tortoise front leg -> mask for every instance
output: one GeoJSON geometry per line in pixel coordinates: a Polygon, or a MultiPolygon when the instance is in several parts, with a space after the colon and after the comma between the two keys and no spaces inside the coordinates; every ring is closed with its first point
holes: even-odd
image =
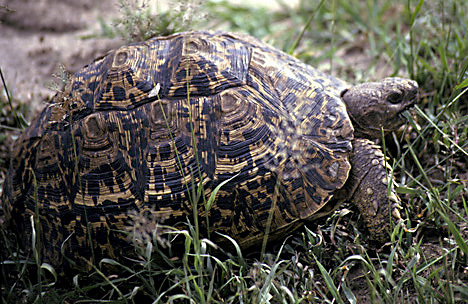
{"type": "Polygon", "coordinates": [[[397,220],[401,220],[399,209],[401,210],[400,201],[395,191],[393,182],[388,192],[388,179],[387,174],[392,170],[385,161],[385,157],[380,148],[372,141],[365,139],[353,139],[353,151],[350,156],[351,169],[349,177],[345,186],[347,191],[348,197],[358,208],[364,219],[368,227],[372,239],[377,241],[384,242],[388,240],[391,226],[391,217],[397,220]]]}

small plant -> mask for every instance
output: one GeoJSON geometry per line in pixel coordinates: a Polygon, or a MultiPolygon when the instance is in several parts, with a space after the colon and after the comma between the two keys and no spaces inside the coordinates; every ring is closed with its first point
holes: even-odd
{"type": "Polygon", "coordinates": [[[206,1],[198,0],[168,1],[166,5],[158,1],[138,0],[118,0],[121,17],[116,18],[109,27],[103,20],[100,20],[102,31],[105,36],[113,37],[118,36],[129,42],[143,41],[155,36],[163,36],[172,34],[177,32],[190,30],[196,27],[200,24],[206,21],[206,14],[204,11],[204,5],[206,1]]]}
{"type": "Polygon", "coordinates": [[[0,183],[1,185],[2,178],[8,167],[9,152],[8,147],[12,142],[15,135],[30,124],[26,120],[24,116],[27,111],[27,105],[17,101],[12,95],[5,80],[2,70],[0,66],[0,77],[3,89],[0,93],[0,183]]]}

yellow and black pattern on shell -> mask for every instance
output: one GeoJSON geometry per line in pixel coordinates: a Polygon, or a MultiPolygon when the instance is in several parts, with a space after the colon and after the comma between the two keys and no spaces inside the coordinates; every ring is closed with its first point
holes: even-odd
{"type": "MultiPolygon", "coordinates": [[[[65,88],[18,139],[14,147],[10,170],[6,179],[2,199],[9,222],[23,235],[26,244],[31,238],[30,217],[38,212],[43,246],[43,259],[56,265],[63,259],[60,252],[73,259],[101,256],[117,257],[123,253],[127,239],[123,231],[135,212],[148,212],[168,225],[178,225],[192,218],[193,211],[189,196],[195,186],[202,182],[207,198],[216,186],[230,178],[235,177],[221,188],[208,215],[210,229],[233,236],[243,247],[258,243],[263,238],[269,214],[273,212],[270,230],[273,238],[279,236],[319,210],[346,181],[350,167],[348,160],[354,130],[339,95],[348,84],[320,72],[277,50],[251,37],[226,33],[186,32],[123,47],[97,60],[76,73],[65,88]]],[[[199,218],[204,226],[206,217],[204,205],[199,204],[199,218]]]]}

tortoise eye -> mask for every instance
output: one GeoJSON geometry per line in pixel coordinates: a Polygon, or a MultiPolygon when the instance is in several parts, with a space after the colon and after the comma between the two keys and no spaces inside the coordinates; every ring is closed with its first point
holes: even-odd
{"type": "Polygon", "coordinates": [[[387,97],[387,101],[391,103],[392,104],[398,104],[402,102],[403,100],[402,94],[397,92],[393,92],[387,97]]]}

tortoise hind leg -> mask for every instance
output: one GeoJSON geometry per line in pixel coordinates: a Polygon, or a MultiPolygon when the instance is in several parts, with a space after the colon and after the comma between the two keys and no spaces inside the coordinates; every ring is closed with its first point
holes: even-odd
{"type": "Polygon", "coordinates": [[[399,209],[401,208],[399,199],[392,183],[389,196],[387,172],[391,171],[379,146],[367,139],[353,139],[353,151],[350,156],[351,168],[350,174],[347,181],[346,187],[348,198],[357,206],[365,221],[369,230],[371,238],[377,241],[384,242],[388,240],[391,226],[391,218],[401,220],[399,209]]]}

